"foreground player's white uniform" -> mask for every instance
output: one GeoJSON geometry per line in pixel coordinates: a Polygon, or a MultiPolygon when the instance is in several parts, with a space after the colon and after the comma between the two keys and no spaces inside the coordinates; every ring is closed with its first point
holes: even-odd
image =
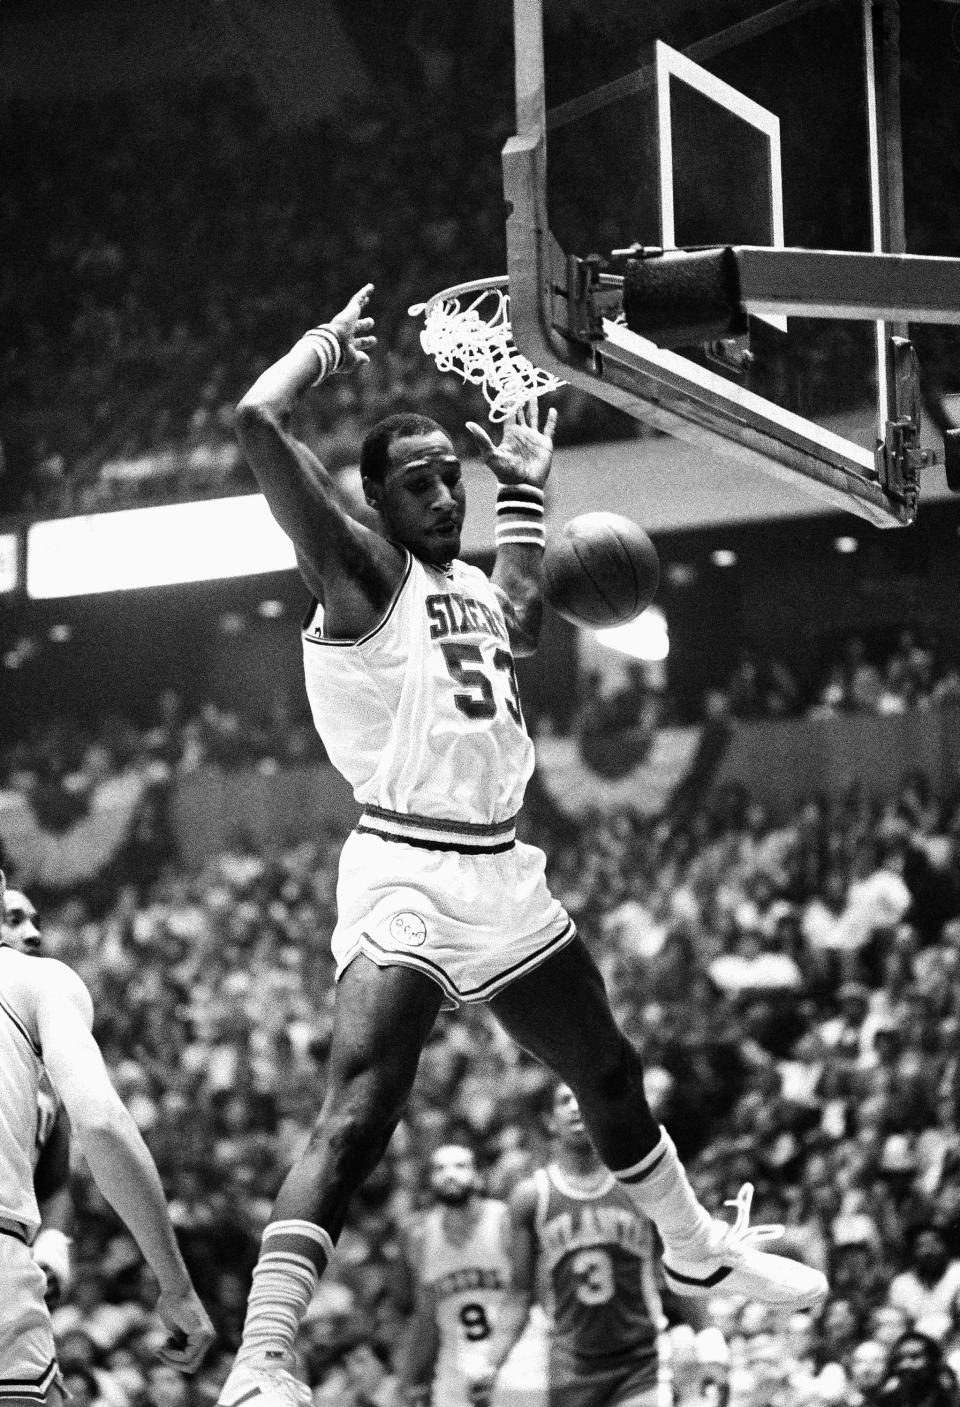
{"type": "Polygon", "coordinates": [[[28,1250],[41,1224],[33,1184],[33,1172],[40,1128],[40,1093],[46,1078],[40,1055],[4,985],[4,961],[8,951],[0,947],[0,1399],[43,1402],[57,1374],[52,1328],[44,1300],[46,1278],[28,1250]]]}
{"type": "Polygon", "coordinates": [[[428,974],[442,987],[450,1004],[486,1000],[574,937],[573,922],[545,885],[543,852],[515,840],[515,821],[533,765],[533,747],[524,725],[506,624],[496,591],[483,571],[456,560],[446,569],[431,567],[408,555],[403,577],[383,621],[357,642],[325,637],[323,607],[313,606],[303,630],[305,682],[315,724],[334,764],[351,784],[364,815],[342,849],[333,947],[339,977],[359,951],[379,965],[407,965],[428,974]]]}

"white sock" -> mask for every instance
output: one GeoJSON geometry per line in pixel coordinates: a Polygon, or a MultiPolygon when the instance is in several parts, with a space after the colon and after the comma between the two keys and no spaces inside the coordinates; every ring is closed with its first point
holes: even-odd
{"type": "Polygon", "coordinates": [[[255,1268],[237,1363],[256,1361],[288,1366],[301,1320],[314,1294],[321,1272],[333,1254],[333,1244],[326,1230],[307,1221],[289,1219],[268,1224],[263,1234],[259,1259],[255,1268]]]}
{"type": "Polygon", "coordinates": [[[651,1152],[631,1167],[614,1171],[615,1176],[639,1207],[656,1224],[665,1249],[681,1258],[708,1249],[715,1221],[700,1203],[688,1179],[673,1142],[662,1126],[661,1137],[651,1152]]]}

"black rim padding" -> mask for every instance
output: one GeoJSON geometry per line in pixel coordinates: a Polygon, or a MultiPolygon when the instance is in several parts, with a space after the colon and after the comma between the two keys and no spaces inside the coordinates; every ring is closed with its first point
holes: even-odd
{"type": "Polygon", "coordinates": [[[730,247],[694,251],[669,251],[657,257],[629,261],[625,272],[623,304],[627,327],[663,347],[690,346],[739,335],[747,330],[747,318],[741,306],[739,273],[735,253],[730,247]]]}

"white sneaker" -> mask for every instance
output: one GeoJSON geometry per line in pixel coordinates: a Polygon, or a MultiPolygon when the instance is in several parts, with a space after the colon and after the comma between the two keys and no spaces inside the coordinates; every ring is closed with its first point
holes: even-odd
{"type": "Polygon", "coordinates": [[[308,1407],[312,1402],[312,1395],[307,1385],[296,1378],[290,1370],[291,1360],[287,1354],[276,1354],[276,1362],[270,1362],[271,1354],[251,1362],[235,1362],[218,1397],[218,1407],[308,1407]]]}
{"type": "Polygon", "coordinates": [[[737,1215],[733,1226],[715,1218],[710,1245],[698,1256],[681,1256],[666,1247],[663,1268],[666,1283],[677,1296],[706,1297],[719,1293],[735,1295],[756,1303],[800,1309],[817,1305],[828,1293],[828,1282],[822,1273],[796,1260],[754,1249],[758,1242],[779,1237],[786,1229],[781,1225],[765,1225],[749,1228],[749,1218],[754,1189],[752,1183],[745,1183],[736,1198],[726,1204],[737,1207],[737,1215]]]}

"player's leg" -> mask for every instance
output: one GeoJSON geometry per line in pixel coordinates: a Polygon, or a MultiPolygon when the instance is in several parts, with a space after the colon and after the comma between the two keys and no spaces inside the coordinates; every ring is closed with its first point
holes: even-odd
{"type": "Polygon", "coordinates": [[[490,1010],[518,1044],[549,1067],[573,1089],[599,1154],[612,1169],[632,1166],[652,1151],[662,1135],[645,1096],[641,1055],[616,1025],[607,997],[602,975],[580,938],[575,939],[527,975],[510,984],[490,1002],[490,1010]]]}
{"type": "Polygon", "coordinates": [[[755,1250],[761,1228],[748,1229],[749,1195],[741,1203],[735,1228],[712,1217],[699,1203],[667,1132],[656,1124],[644,1093],[641,1056],[616,1025],[599,968],[579,938],[505,989],[490,1004],[495,1016],[518,1044],[553,1070],[575,1093],[585,1122],[603,1160],[658,1228],[664,1245],[664,1273],[670,1287],[682,1295],[709,1295],[720,1282],[731,1292],[766,1303],[800,1306],[818,1302],[828,1290],[824,1276],[800,1263],[755,1250]]]}
{"type": "Polygon", "coordinates": [[[309,1391],[289,1374],[292,1347],[299,1324],[343,1226],[352,1195],[379,1162],[405,1106],[423,1048],[443,998],[439,986],[422,974],[400,966],[381,968],[360,955],[346,969],[336,989],[326,1095],[307,1148],[286,1177],[275,1202],[254,1273],[240,1351],[219,1398],[222,1404],[248,1403],[253,1407],[309,1400],[309,1391]]]}
{"type": "Polygon", "coordinates": [[[25,1231],[0,1229],[0,1286],[4,1287],[0,1301],[0,1402],[11,1407],[37,1407],[41,1403],[57,1407],[63,1401],[51,1318],[45,1302],[46,1277],[27,1246],[25,1231]]]}

